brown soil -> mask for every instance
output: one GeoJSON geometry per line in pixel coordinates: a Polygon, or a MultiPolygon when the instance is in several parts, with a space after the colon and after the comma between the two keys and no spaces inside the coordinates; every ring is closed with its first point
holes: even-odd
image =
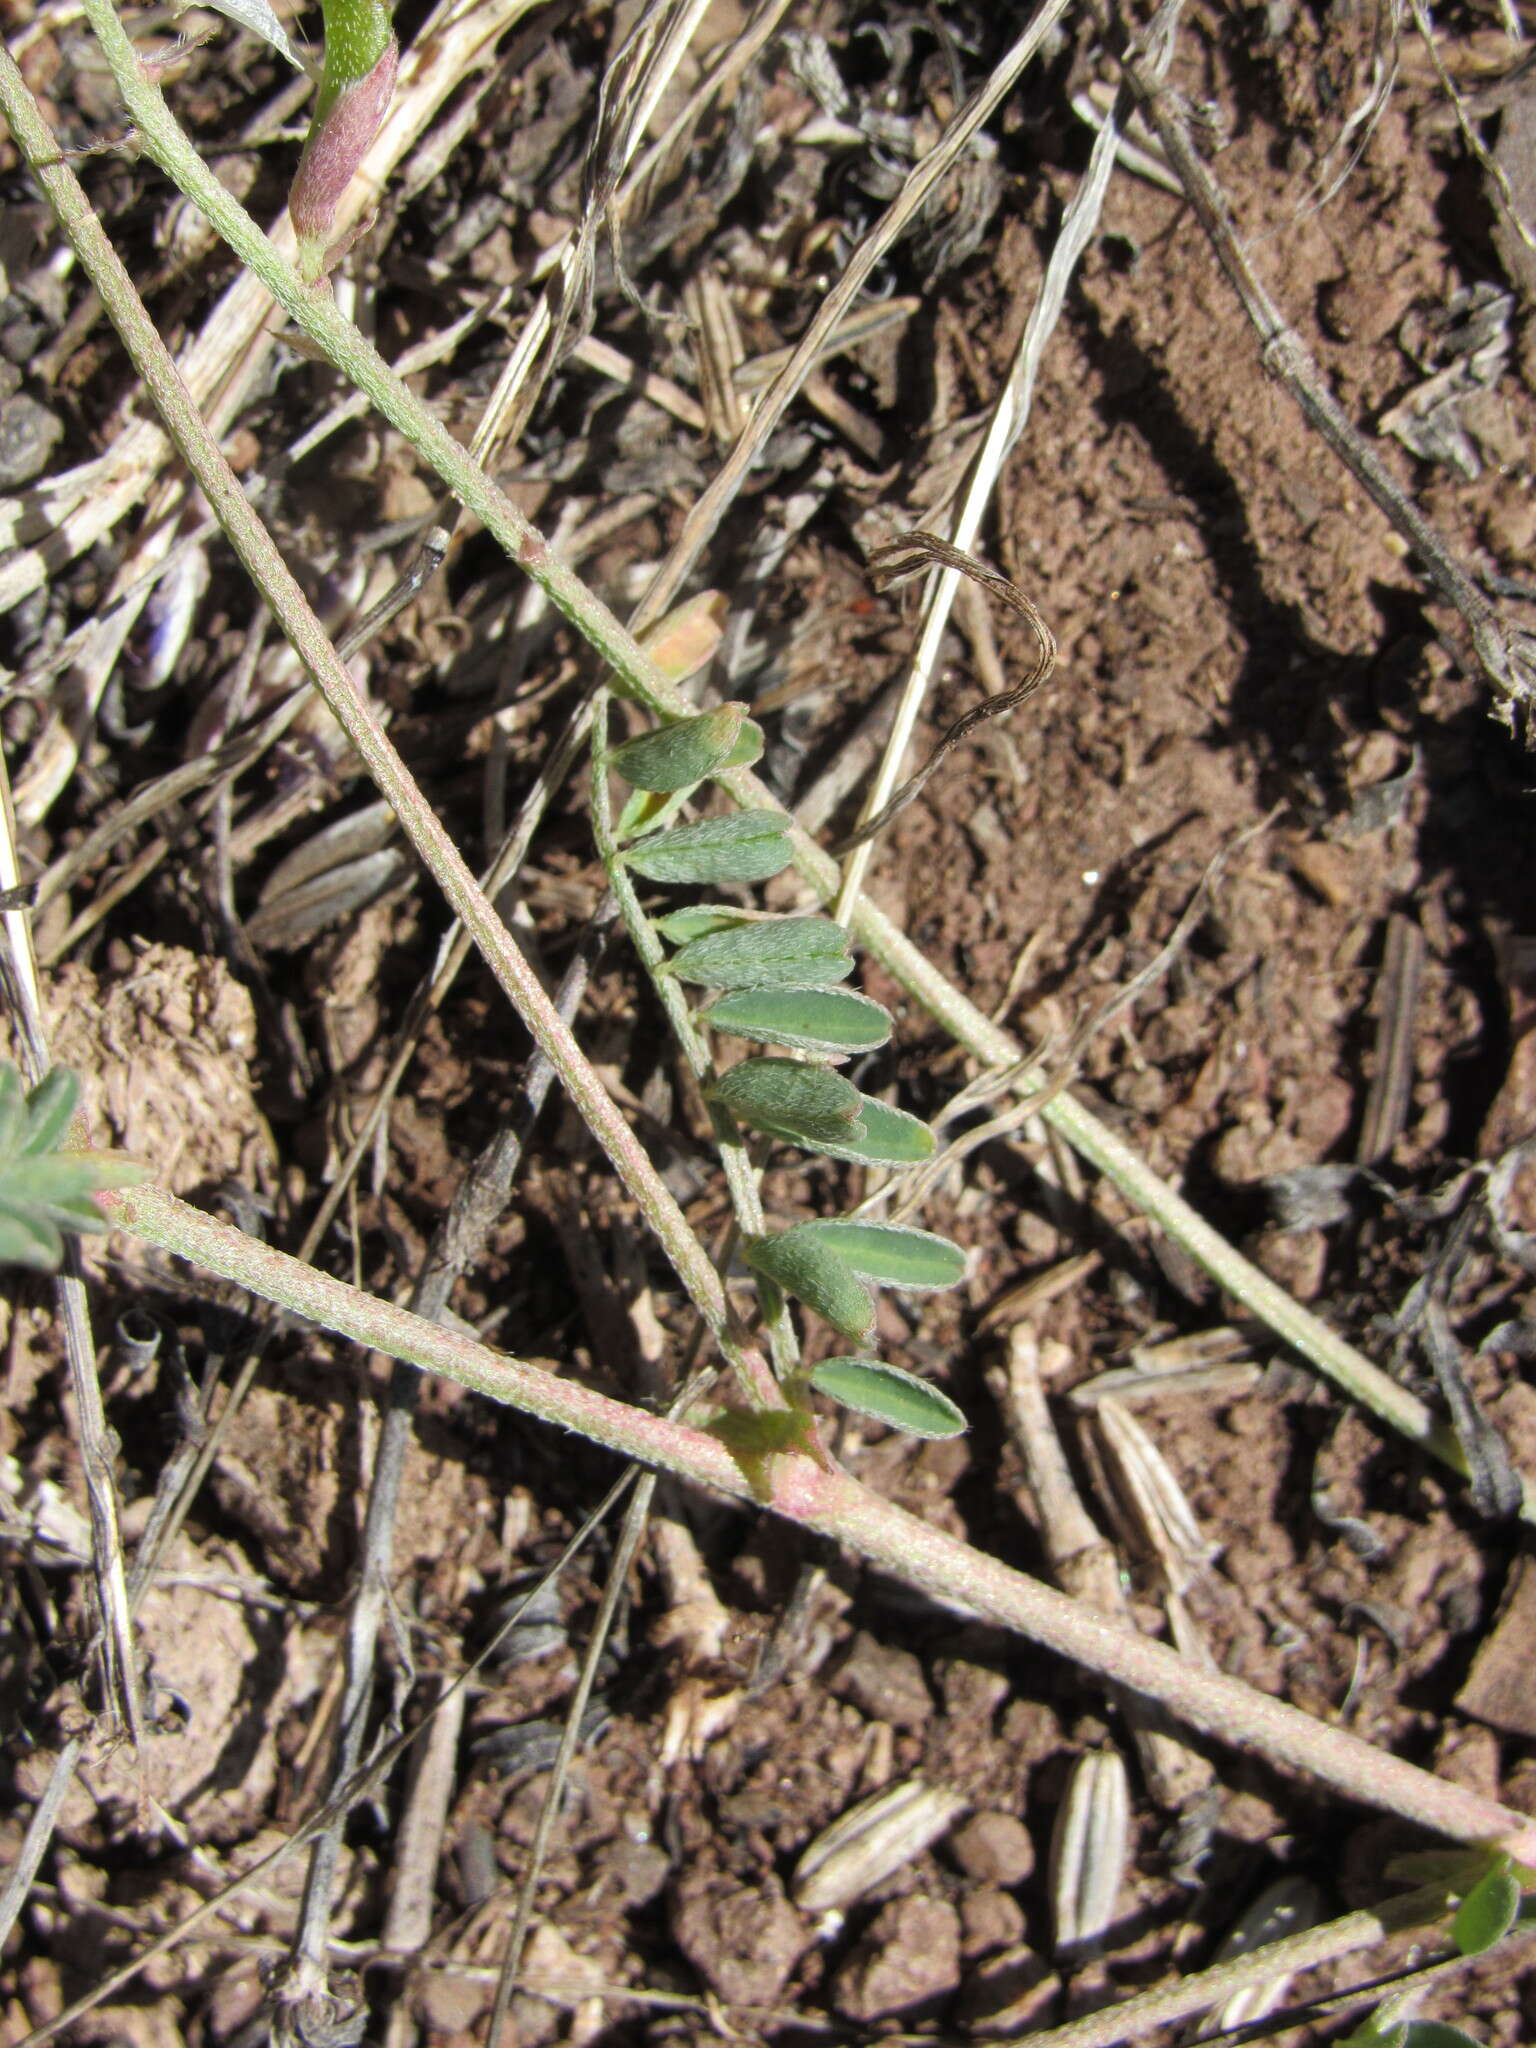
{"type": "MultiPolygon", "coordinates": [[[[1428,1361],[1393,1336],[1415,1284],[1433,1277],[1489,1427],[1536,1474],[1528,1183],[1467,1172],[1535,1135],[1528,762],[1382,517],[1263,371],[1252,333],[1179,198],[1120,174],[984,535],[988,555],[1040,604],[1061,644],[1055,679],[947,767],[883,840],[871,894],[981,1007],[1058,1053],[1075,1024],[1153,958],[1220,851],[1231,856],[1189,945],[1083,1064],[1083,1096],[1260,1263],[1380,1360],[1438,1400],[1428,1361]],[[1422,941],[1409,1090],[1385,1150],[1298,1219],[1306,1170],[1356,1162],[1379,1055],[1389,928],[1405,920],[1422,941]]],[[[1303,1876],[1324,1916],[1376,1899],[1406,1830],[1319,1797],[1256,1761],[1212,1751],[1217,1789],[1181,1815],[1134,1778],[1132,1847],[1102,1960],[1073,1967],[1054,1954],[1047,1851],[1073,1761],[1112,1739],[1128,1749],[1118,1712],[1079,1674],[748,1515],[678,1492],[665,1513],[690,1532],[727,1625],[706,1649],[656,1541],[644,1550],[601,1675],[592,1738],[582,1748],[539,1896],[511,2037],[518,2043],[918,2033],[938,2040],[1011,2038],[1210,1958],[1237,1914],[1272,1879],[1303,1876]],[[810,1840],[859,1798],[917,1776],[959,1795],[948,1833],[842,1911],[816,1916],[795,1904],[793,1877],[810,1840]]],[[[0,1973],[0,2043],[52,2016],[292,1830],[326,1793],[342,1642],[388,1371],[297,1328],[281,1330],[223,1436],[142,1617],[158,1729],[138,1759],[97,1741],[0,1973]]],[[[378,901],[315,930],[258,925],[237,945],[218,911],[224,876],[248,922],[279,861],[368,796],[322,720],[296,731],[236,786],[224,869],[185,813],[143,825],[38,916],[57,1054],[83,1075],[99,1140],[148,1158],[178,1190],[296,1248],[386,1064],[384,1049],[431,963],[443,917],[400,862],[378,901]],[[76,933],[154,830],[171,852],[76,933]]],[[[1265,1369],[1136,1410],[1183,1489],[1210,1552],[1186,1603],[1220,1667],[1372,1741],[1536,1814],[1528,1667],[1536,1600],[1511,1582],[1519,1530],[1247,1331],[1241,1357],[1265,1369]]],[[[1500,220],[1418,45],[1353,162],[1348,123],[1369,89],[1371,25],[1346,8],[1186,17],[1175,76],[1198,102],[1245,244],[1349,415],[1368,430],[1424,380],[1412,350],[1466,287],[1512,293],[1503,373],[1467,390],[1464,469],[1378,444],[1476,572],[1534,611],[1536,379],[1520,249],[1500,220]]],[[[706,558],[709,581],[756,606],[757,670],[726,680],[730,695],[770,694],[768,774],[798,801],[900,668],[917,600],[871,596],[861,548],[922,519],[935,523],[1006,372],[1065,204],[1082,172],[1087,133],[1070,96],[1107,75],[1086,42],[1068,41],[995,122],[970,247],[926,229],[896,252],[880,281],[919,307],[895,338],[869,343],[827,373],[863,423],[862,446],[801,404],[706,558]],[[748,583],[754,541],[800,521],[775,577],[748,583]]],[[[1033,1314],[1060,1352],[1050,1391],[1077,1454],[1064,1395],[1139,1349],[1229,1320],[1229,1304],[1110,1191],[1082,1185],[1034,1140],[992,1141],[946,1178],[921,1217],[975,1250],[957,1296],[881,1304],[883,1355],[934,1373],[973,1427],[936,1446],[847,1427],[839,1453],[864,1480],[1024,1569],[1046,1572],[1033,1503],[986,1374],[1033,1276],[1090,1249],[1097,1264],[1033,1314]]],[[[606,1536],[471,1691],[422,1954],[389,1958],[381,1943],[409,1780],[397,1769],[349,1829],[331,1928],[370,2040],[482,2041],[563,1705],[604,1579],[606,1536]]],[[[607,10],[561,16],[485,99],[447,171],[395,204],[356,260],[391,356],[441,328],[471,295],[511,285],[510,310],[417,384],[467,437],[525,303],[536,250],[574,216],[607,10]]],[[[379,1710],[417,1719],[613,1477],[611,1459],[430,1384],[406,1467],[379,1710]]],[[[791,340],[877,210],[861,156],[790,140],[813,110],[788,53],[775,43],[629,249],[637,283],[667,313],[707,266],[731,293],[749,355],[791,340]],[[733,187],[720,167],[738,141],[752,165],[733,187]]],[[[56,1754],[95,1706],[86,1654],[89,1528],[51,1293],[19,1280],[5,1313],[1,1695],[10,1732],[4,1861],[56,1754]]],[[[551,1107],[508,1207],[453,1311],[494,1340],[645,1398],[688,1318],[654,1249],[573,1117],[551,1107]]],[[[515,1100],[527,1043],[473,966],[426,1029],[387,1130],[320,1256],[329,1269],[403,1296],[466,1164],[515,1100]]],[[[393,523],[431,507],[408,450],[357,423],[288,468],[282,452],[340,397],[330,372],[286,353],[232,424],[232,452],[337,631],[405,559],[393,523]]],[[[479,854],[495,692],[509,666],[520,589],[482,535],[366,657],[397,744],[467,849],[479,854]]],[[[673,537],[717,451],[572,358],[507,467],[544,528],[649,494],[584,565],[622,610],[673,537]]],[[[196,1403],[249,1334],[249,1304],[153,1266],[129,1243],[93,1263],[93,1307],[130,1549],[196,1403]],[[132,1316],[163,1331],[153,1359],[131,1350],[132,1316]]],[[[138,400],[109,329],[56,245],[13,151],[0,142],[0,409],[25,397],[51,471],[110,447],[138,400]]],[[[170,678],[147,690],[154,629],[133,635],[75,772],[24,843],[31,872],[61,856],[142,782],[205,745],[251,629],[252,600],[213,545],[195,625],[170,678]]],[[[296,1918],[301,1865],[291,1861],[73,2028],[73,2039],[254,2048],[296,1918]]],[[[728,1216],[691,1089],[621,945],[608,954],[578,1027],[708,1243],[728,1216]]],[[[942,44],[926,14],[817,17],[857,109],[909,115],[930,143],[950,99],[997,59],[1002,10],[956,8],[942,44]]],[[[231,272],[216,254],[183,273],[164,246],[168,195],[124,153],[77,165],[170,337],[194,333],[231,272]]],[[[578,789],[543,827],[521,885],[531,949],[556,978],[602,891],[578,789]]],[[[120,125],[81,23],[0,1],[63,142],[84,149],[120,125]]],[[[209,150],[226,147],[285,81],[252,40],[193,51],[171,98],[209,150]]],[[[101,604],[133,520],[0,619],[0,655],[25,676],[101,604]]],[[[533,630],[504,719],[514,805],[558,731],[581,658],[575,641],[533,630]]],[[[926,1117],[972,1075],[939,1034],[871,967],[862,984],[899,1013],[895,1047],[856,1077],[926,1117]]],[[[1536,2038],[1536,1975],[1502,1953],[1424,2004],[1495,2048],[1536,2038]]],[[[1491,145],[1514,55],[1487,14],[1447,16],[1442,49],[1491,145]]],[[[600,274],[594,331],[648,367],[697,388],[692,351],[670,320],[648,321],[600,274]]],[[[922,736],[929,743],[986,689],[968,613],[953,635],[922,736]]],[[[856,1191],[842,1169],[783,1162],[766,1191],[781,1216],[824,1213],[856,1191]]],[[[225,157],[231,181],[270,219],[281,204],[287,144],[225,157]]],[[[44,729],[48,682],[4,711],[13,763],[44,729]]],[[[1163,1628],[1147,1559],[1126,1556],[1138,1615],[1163,1628]]],[[[1028,665],[1024,630],[993,620],[1005,672],[1028,665]]],[[[1287,2028],[1290,2043],[1337,2038],[1337,2019],[1287,2028]]]]}

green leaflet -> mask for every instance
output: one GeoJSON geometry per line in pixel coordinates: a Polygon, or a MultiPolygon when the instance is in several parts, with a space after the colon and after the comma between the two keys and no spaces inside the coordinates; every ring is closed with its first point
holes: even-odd
{"type": "Polygon", "coordinates": [[[46,1271],[56,1269],[63,1255],[63,1233],[100,1234],[109,1226],[92,1198],[103,1189],[134,1184],[147,1178],[147,1170],[136,1162],[100,1152],[56,1150],[57,1141],[65,1135],[79,1093],[75,1075],[56,1068],[27,1096],[16,1068],[0,1065],[0,1263],[15,1263],[46,1271]]]}
{"type": "Polygon", "coordinates": [[[810,1222],[798,1228],[838,1255],[863,1280],[908,1291],[927,1291],[952,1287],[964,1277],[967,1260],[960,1247],[937,1234],[907,1227],[840,1220],[810,1222]]]}
{"type": "Polygon", "coordinates": [[[654,920],[655,929],[670,945],[685,946],[696,939],[763,919],[763,915],[725,904],[701,904],[676,910],[654,920]]]}
{"type": "Polygon", "coordinates": [[[761,881],[779,873],[792,860],[785,819],[776,812],[755,809],[701,821],[660,833],[633,847],[625,856],[628,867],[651,881],[677,884],[761,881]]]}
{"type": "Polygon", "coordinates": [[[1441,2022],[1402,2018],[1398,2015],[1405,2000],[1402,1994],[1387,2001],[1372,2014],[1361,2027],[1338,2044],[1338,2048],[1482,2048],[1475,2038],[1460,2029],[1441,2022]]]}
{"type": "Polygon", "coordinates": [[[614,826],[615,842],[621,845],[646,833],[660,830],[672,822],[689,800],[693,790],[687,788],[671,793],[652,792],[632,787],[614,826]]]}
{"type": "MultiPolygon", "coordinates": [[[[1400,1852],[1390,1857],[1383,1868],[1383,1877],[1409,1887],[1436,1884],[1463,1897],[1487,1874],[1512,1869],[1508,1853],[1483,1846],[1400,1852]]],[[[1530,1875],[1536,1881],[1536,1871],[1530,1875]]]]}
{"type": "Polygon", "coordinates": [[[724,765],[737,747],[746,721],[746,707],[734,702],[642,735],[614,749],[609,758],[612,769],[637,788],[653,792],[675,792],[693,786],[724,765]]]}
{"type": "Polygon", "coordinates": [[[874,1298],[842,1259],[808,1235],[803,1225],[781,1234],[749,1243],[743,1254],[749,1266],[812,1309],[840,1333],[855,1341],[865,1341],[874,1328],[874,1298]]]}
{"type": "Polygon", "coordinates": [[[1338,2044],[1338,2048],[1404,2048],[1407,2038],[1407,2024],[1401,2020],[1391,2021],[1384,2018],[1385,2007],[1369,2016],[1362,2026],[1338,2044]]]}
{"type": "Polygon", "coordinates": [[[305,73],[310,67],[291,41],[283,25],[266,0],[210,0],[217,11],[265,41],[299,72],[305,73]]]}
{"type": "Polygon", "coordinates": [[[78,1101],[79,1085],[76,1075],[67,1069],[53,1068],[23,1099],[21,1077],[13,1067],[0,1068],[0,1091],[5,1097],[3,1133],[0,1137],[0,1160],[14,1150],[27,1157],[55,1151],[66,1133],[78,1101]]]}
{"type": "Polygon", "coordinates": [[[710,1090],[711,1098],[723,1104],[739,1121],[755,1129],[814,1146],[828,1139],[856,1136],[862,1098],[850,1082],[827,1067],[807,1065],[791,1060],[766,1057],[749,1059],[728,1070],[710,1090]]]}
{"type": "Polygon", "coordinates": [[[844,980],[854,968],[845,930],[831,920],[820,916],[801,916],[748,924],[700,938],[685,945],[668,964],[670,972],[687,981],[728,990],[794,986],[825,986],[844,980]]]}
{"type": "Polygon", "coordinates": [[[818,1391],[861,1414],[865,1414],[907,1434],[928,1439],[950,1438],[963,1433],[967,1425],[962,1411],[944,1394],[925,1380],[881,1361],[856,1357],[838,1357],[821,1362],[810,1374],[810,1384],[818,1391]]]}
{"type": "Polygon", "coordinates": [[[718,766],[722,770],[753,766],[763,757],[764,741],[761,728],[749,719],[743,725],[736,741],[725,758],[718,766]]]}
{"type": "Polygon", "coordinates": [[[1490,1948],[1508,1932],[1520,1911],[1522,1893],[1520,1885],[1507,1868],[1489,1871],[1467,1892],[1454,1917],[1451,1930],[1452,1939],[1463,1956],[1472,1956],[1490,1948]]]}
{"type": "Polygon", "coordinates": [[[752,989],[722,996],[701,1013],[701,1020],[716,1029],[751,1040],[820,1053],[858,1053],[878,1047],[889,1041],[893,1021],[882,1005],[861,994],[848,990],[794,987],[752,989]]]}
{"type": "Polygon", "coordinates": [[[937,1146],[930,1126],[907,1113],[890,1107],[868,1096],[861,1096],[858,1115],[864,1133],[847,1141],[823,1142],[817,1148],[828,1156],[861,1164],[899,1168],[920,1164],[932,1156],[937,1146]]]}

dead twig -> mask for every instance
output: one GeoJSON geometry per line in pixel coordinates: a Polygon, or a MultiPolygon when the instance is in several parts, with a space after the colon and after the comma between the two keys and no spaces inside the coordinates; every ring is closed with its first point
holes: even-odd
{"type": "Polygon", "coordinates": [[[1420,928],[1401,914],[1393,914],[1388,921],[1385,955],[1381,972],[1382,1006],[1376,1034],[1374,1068],[1356,1154],[1358,1163],[1368,1167],[1387,1157],[1406,1125],[1411,1099],[1417,1007],[1426,945],[1420,928]]]}
{"type": "MultiPolygon", "coordinates": [[[[372,1696],[374,1657],[392,1574],[394,1527],[423,1376],[398,1360],[391,1370],[363,1530],[359,1582],[349,1619],[340,1736],[334,1768],[335,1797],[357,1774],[372,1696]]],[[[553,1064],[538,1050],[530,1060],[516,1114],[499,1128],[468,1170],[438,1228],[411,1296],[412,1309],[429,1320],[441,1320],[456,1281],[476,1261],[505,1206],[531,1131],[555,1078],[553,1064]]],[[[322,1986],[333,1891],[346,1817],[344,1808],[314,1846],[285,1998],[306,1999],[322,1986]]],[[[610,896],[598,912],[567,970],[555,1000],[558,1013],[569,1023],[579,1006],[618,909],[610,896]]]]}
{"type": "Polygon", "coordinates": [[[945,761],[981,724],[1012,713],[1047,680],[1056,665],[1056,640],[1035,605],[1014,583],[960,548],[925,532],[908,532],[874,551],[869,562],[872,579],[882,592],[934,568],[947,568],[996,596],[1028,624],[1037,642],[1035,660],[1019,682],[973,706],[948,728],[921,767],[901,785],[877,813],[834,850],[840,857],[871,840],[902,810],[914,800],[945,761]]]}

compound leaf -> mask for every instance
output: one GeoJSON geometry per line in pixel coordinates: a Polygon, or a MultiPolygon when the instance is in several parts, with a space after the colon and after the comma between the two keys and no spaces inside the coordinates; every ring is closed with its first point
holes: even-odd
{"type": "Polygon", "coordinates": [[[46,1271],[56,1269],[63,1255],[63,1232],[100,1234],[109,1226],[92,1199],[99,1190],[136,1183],[147,1177],[146,1170],[136,1162],[100,1152],[54,1150],[58,1139],[64,1136],[78,1096],[78,1082],[68,1071],[55,1069],[28,1095],[14,1066],[0,1066],[0,1263],[15,1263],[46,1271]]]}

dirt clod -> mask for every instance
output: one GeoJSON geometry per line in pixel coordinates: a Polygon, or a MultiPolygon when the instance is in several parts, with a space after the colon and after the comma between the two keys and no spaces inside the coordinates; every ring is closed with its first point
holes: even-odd
{"type": "Polygon", "coordinates": [[[851,2021],[867,2022],[898,2013],[910,2014],[955,1989],[961,1973],[961,1925],[959,1913],[946,1901],[919,1896],[889,1902],[880,1912],[834,1980],[833,1997],[836,2010],[851,2021]]]}
{"type": "Polygon", "coordinates": [[[1456,1704],[1462,1710],[1499,1729],[1529,1739],[1536,1738],[1536,1693],[1531,1682],[1536,1663],[1536,1565],[1528,1555],[1517,1558],[1496,1622],[1478,1650],[1468,1679],[1457,1695],[1456,1704]]]}
{"type": "Polygon", "coordinates": [[[771,2005],[778,1999],[811,1937],[805,1921],[781,1894],[769,1887],[754,1889],[704,1871],[684,1872],[673,1892],[670,1917],[673,1935],[681,1952],[719,1996],[731,2003],[755,2006],[771,2005]]]}
{"type": "Polygon", "coordinates": [[[923,1675],[921,1661],[912,1653],[882,1642],[862,1630],[830,1681],[832,1691],[874,1719],[885,1721],[894,1727],[912,1729],[921,1728],[933,1714],[933,1699],[923,1675]]]}

